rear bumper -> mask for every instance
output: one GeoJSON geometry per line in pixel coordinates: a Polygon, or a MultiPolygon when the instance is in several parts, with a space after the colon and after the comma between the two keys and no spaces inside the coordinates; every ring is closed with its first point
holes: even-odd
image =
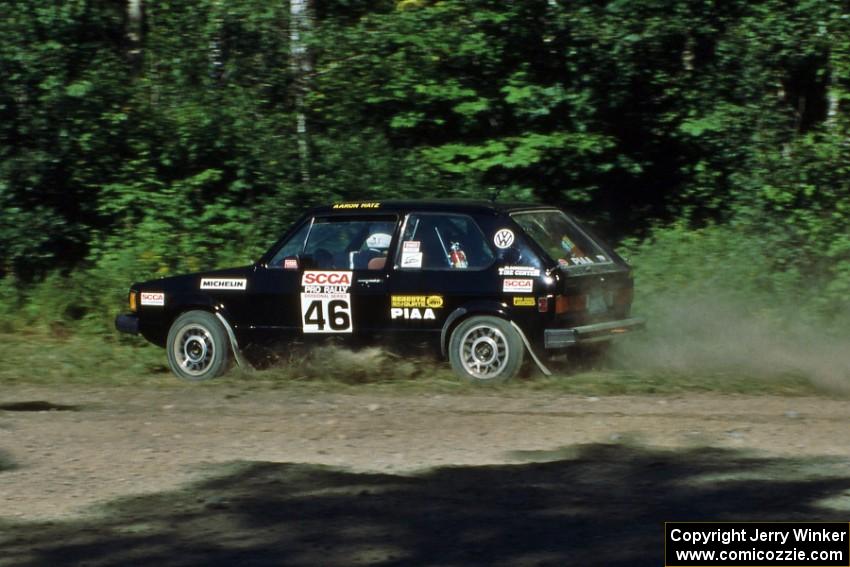
{"type": "Polygon", "coordinates": [[[544,334],[544,345],[546,349],[553,349],[564,348],[581,344],[585,344],[610,340],[616,337],[645,327],[646,319],[639,317],[593,324],[564,329],[545,329],[544,334]]]}
{"type": "Polygon", "coordinates": [[[115,326],[117,330],[123,333],[134,334],[139,334],[139,319],[137,315],[131,314],[119,314],[115,320],[115,326]]]}

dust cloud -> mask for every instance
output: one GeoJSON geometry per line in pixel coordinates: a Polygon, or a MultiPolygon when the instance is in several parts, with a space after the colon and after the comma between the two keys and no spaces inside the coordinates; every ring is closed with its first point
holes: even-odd
{"type": "Polygon", "coordinates": [[[807,379],[818,389],[850,395],[850,336],[804,320],[803,313],[790,314],[734,299],[734,293],[710,295],[702,292],[659,297],[638,307],[636,313],[647,318],[647,331],[616,344],[610,353],[612,362],[625,368],[683,373],[721,373],[740,378],[768,379],[781,376],[797,376],[807,379]]]}

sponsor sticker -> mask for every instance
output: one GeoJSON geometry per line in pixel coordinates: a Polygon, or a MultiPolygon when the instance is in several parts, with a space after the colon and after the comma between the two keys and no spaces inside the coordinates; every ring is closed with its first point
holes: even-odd
{"type": "Polygon", "coordinates": [[[493,241],[497,248],[502,249],[509,248],[513,244],[514,240],[514,233],[509,229],[500,229],[495,233],[493,241]]]}
{"type": "Polygon", "coordinates": [[[423,256],[422,252],[411,252],[403,251],[401,259],[401,268],[421,268],[422,266],[423,256]]]}
{"type": "Polygon", "coordinates": [[[305,271],[302,276],[302,284],[304,291],[329,293],[334,292],[347,292],[351,284],[352,278],[352,271],[305,271]]]}
{"type": "Polygon", "coordinates": [[[297,259],[293,258],[286,258],[284,261],[284,269],[297,270],[298,268],[298,263],[297,259]]]}
{"type": "Polygon", "coordinates": [[[433,296],[417,295],[395,295],[391,297],[391,307],[396,308],[400,307],[401,308],[419,308],[423,307],[434,308],[439,308],[443,307],[444,301],[442,296],[432,295],[433,296]]]}
{"type": "Polygon", "coordinates": [[[303,289],[300,295],[301,303],[302,329],[304,333],[352,333],[353,324],[349,291],[352,279],[352,271],[305,271],[302,277],[302,285],[303,289]]]}
{"type": "Polygon", "coordinates": [[[352,333],[352,319],[349,293],[301,292],[301,301],[302,327],[304,333],[352,333]]]}
{"type": "Polygon", "coordinates": [[[540,277],[540,271],[538,268],[523,266],[505,266],[499,268],[498,271],[500,276],[509,276],[532,277],[540,277]]]}
{"type": "Polygon", "coordinates": [[[332,206],[333,209],[375,209],[380,207],[380,202],[368,202],[366,203],[337,203],[332,206]]]}
{"type": "Polygon", "coordinates": [[[403,251],[416,252],[420,251],[420,241],[403,241],[403,251]]]}
{"type": "Polygon", "coordinates": [[[535,304],[535,299],[532,297],[513,297],[513,305],[520,307],[533,307],[535,304]]]}
{"type": "Polygon", "coordinates": [[[529,279],[505,279],[503,282],[503,292],[510,293],[532,293],[533,289],[533,280],[529,279]]]}
{"type": "Polygon", "coordinates": [[[164,298],[164,293],[160,292],[141,292],[140,303],[141,305],[156,306],[164,306],[165,301],[164,298]]]}
{"type": "Polygon", "coordinates": [[[201,278],[200,290],[208,290],[212,289],[217,290],[245,290],[247,285],[247,279],[229,278],[201,278]]]}
{"type": "Polygon", "coordinates": [[[432,320],[436,319],[433,309],[429,308],[420,309],[422,308],[393,307],[390,311],[391,319],[420,320],[432,320]]]}

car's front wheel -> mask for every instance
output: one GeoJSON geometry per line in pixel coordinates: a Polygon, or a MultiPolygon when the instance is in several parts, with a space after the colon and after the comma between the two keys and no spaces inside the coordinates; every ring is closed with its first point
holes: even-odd
{"type": "Polygon", "coordinates": [[[225,372],[228,368],[229,356],[229,348],[225,329],[212,313],[204,311],[189,311],[179,316],[172,325],[168,334],[166,348],[169,365],[173,373],[180,378],[191,381],[198,381],[213,378],[225,372]]]}
{"type": "Polygon", "coordinates": [[[449,343],[449,356],[452,367],[456,374],[468,381],[476,383],[501,383],[507,381],[518,373],[523,361],[524,352],[521,337],[508,321],[492,316],[475,316],[461,322],[453,331],[449,343]]]}

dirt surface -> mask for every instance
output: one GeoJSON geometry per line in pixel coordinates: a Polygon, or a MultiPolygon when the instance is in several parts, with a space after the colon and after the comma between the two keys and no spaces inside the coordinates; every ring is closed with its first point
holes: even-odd
{"type": "MultiPolygon", "coordinates": [[[[42,538],[61,525],[66,539],[71,521],[94,533],[106,529],[99,518],[134,517],[154,512],[132,508],[139,498],[154,498],[157,517],[174,517],[168,502],[182,502],[203,511],[217,510],[218,497],[238,501],[251,486],[258,500],[328,490],[327,475],[336,470],[332,485],[349,487],[343,492],[360,494],[364,480],[431,486],[457,486],[458,479],[431,484],[436,475],[481,474],[473,492],[453,493],[446,505],[454,514],[468,502],[498,501],[503,491],[488,496],[474,491],[511,479],[511,491],[554,482],[536,477],[559,465],[557,501],[583,482],[604,494],[632,494],[633,485],[664,492],[663,500],[643,511],[655,528],[681,505],[694,520],[727,517],[737,508],[748,519],[766,519],[773,496],[740,510],[742,494],[726,495],[728,508],[709,505],[717,495],[691,494],[692,503],[668,503],[669,484],[696,486],[708,479],[759,479],[765,483],[782,480],[781,488],[760,484],[752,490],[793,494],[790,483],[831,482],[770,512],[778,517],[850,517],[850,402],[820,398],[750,397],[700,394],[676,397],[581,397],[521,391],[457,395],[399,391],[343,393],[292,388],[178,385],[153,387],[4,387],[0,402],[0,521],[11,527],[0,540],[1,555],[19,564],[50,560],[31,555],[47,544],[25,526],[55,526],[36,530],[42,538]],[[655,472],[625,475],[625,468],[643,468],[655,472]],[[665,475],[684,466],[676,480],[665,475]],[[708,509],[689,508],[704,499],[708,509]],[[509,471],[493,480],[494,471],[509,471]]],[[[453,556],[414,556],[403,544],[399,550],[373,546],[358,560],[347,550],[339,564],[392,563],[479,564],[453,556]]],[[[538,557],[539,547],[518,556],[500,555],[509,564],[559,564],[559,549],[538,557]]],[[[312,564],[309,552],[282,562],[279,547],[275,553],[241,558],[250,564],[312,564]]],[[[82,555],[94,564],[156,559],[149,555],[127,557],[82,555]]],[[[502,503],[487,518],[522,509],[524,499],[502,503]]],[[[335,512],[312,508],[317,499],[299,503],[323,519],[335,512]]],[[[568,515],[585,513],[593,503],[571,503],[568,515]]],[[[214,564],[210,551],[191,559],[214,564]]],[[[311,549],[308,538],[289,547],[311,549]]],[[[402,500],[429,507],[407,493],[402,500]]],[[[252,519],[281,513],[278,506],[252,519]]],[[[487,564],[499,564],[495,557],[483,556],[487,564]]],[[[390,498],[389,507],[406,505],[390,498]]],[[[247,535],[258,527],[242,525],[247,535]]],[[[326,554],[320,564],[335,564],[326,554]]]]}

